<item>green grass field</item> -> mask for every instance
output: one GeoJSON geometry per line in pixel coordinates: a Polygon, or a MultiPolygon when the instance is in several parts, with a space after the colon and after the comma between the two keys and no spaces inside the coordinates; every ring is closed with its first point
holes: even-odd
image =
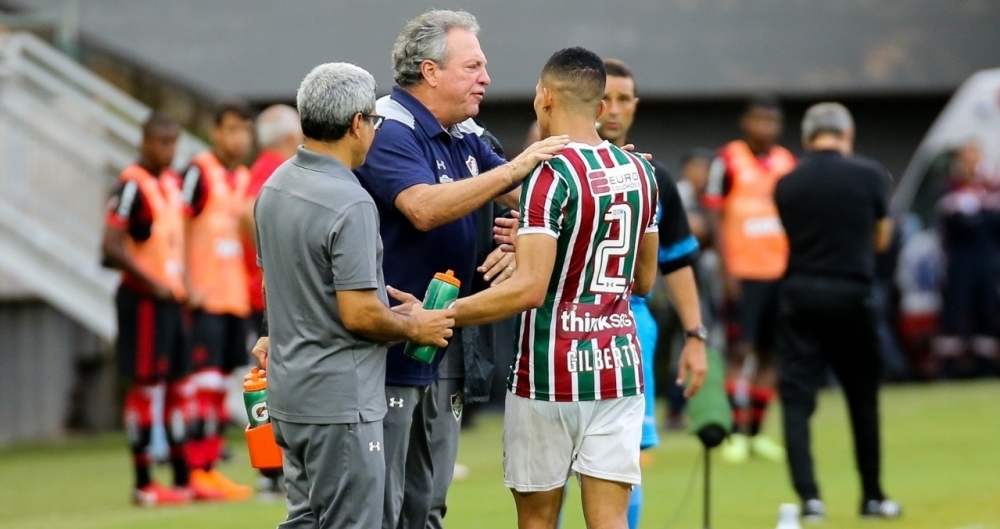
{"type": "MultiPolygon", "coordinates": [[[[1000,529],[1000,382],[892,387],[883,393],[884,482],[888,493],[903,503],[906,517],[885,526],[920,529],[1000,529]]],[[[108,435],[49,444],[13,447],[0,451],[0,529],[134,528],[272,528],[284,517],[283,503],[204,504],[172,508],[140,509],[127,503],[131,475],[123,435],[108,435]]],[[[470,477],[451,486],[447,521],[450,528],[514,528],[514,507],[509,492],[502,486],[500,417],[483,415],[476,428],[462,437],[460,461],[471,468],[470,477]]],[[[755,460],[735,468],[717,460],[714,466],[714,529],[773,529],[779,503],[795,500],[784,466],[755,460]]],[[[644,469],[646,504],[642,526],[647,529],[663,529],[680,507],[680,517],[670,528],[700,528],[700,471],[694,483],[689,479],[701,452],[696,440],[688,436],[665,435],[661,446],[651,451],[653,462],[644,469]]],[[[815,456],[829,515],[824,527],[842,529],[873,526],[857,519],[858,485],[849,443],[849,426],[839,393],[825,392],[813,424],[815,456]]],[[[233,444],[237,457],[222,470],[246,484],[256,481],[241,445],[233,444]]],[[[568,529],[583,527],[577,488],[573,488],[564,525],[568,529]]],[[[776,413],[770,421],[772,434],[780,434],[776,413]]],[[[158,467],[157,476],[169,482],[169,471],[158,467]]]]}

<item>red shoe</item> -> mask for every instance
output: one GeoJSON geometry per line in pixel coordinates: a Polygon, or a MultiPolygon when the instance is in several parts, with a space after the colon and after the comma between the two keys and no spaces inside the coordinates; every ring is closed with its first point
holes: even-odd
{"type": "Polygon", "coordinates": [[[207,475],[206,471],[199,469],[193,469],[190,474],[188,488],[195,500],[206,501],[215,501],[227,499],[226,493],[216,487],[207,475]]]}
{"type": "Polygon", "coordinates": [[[175,505],[187,503],[192,500],[192,495],[190,491],[182,488],[177,488],[165,487],[154,482],[152,482],[143,488],[134,490],[132,500],[137,505],[149,507],[163,505],[175,505]]]}

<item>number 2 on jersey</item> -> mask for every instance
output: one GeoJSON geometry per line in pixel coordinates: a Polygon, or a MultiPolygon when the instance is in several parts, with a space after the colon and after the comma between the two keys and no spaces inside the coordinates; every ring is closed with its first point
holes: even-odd
{"type": "Polygon", "coordinates": [[[632,245],[631,236],[631,231],[633,211],[628,203],[612,204],[604,214],[603,220],[611,224],[607,232],[607,236],[597,245],[594,256],[594,272],[590,287],[591,292],[619,294],[624,294],[629,284],[629,280],[624,269],[625,259],[632,245]]]}

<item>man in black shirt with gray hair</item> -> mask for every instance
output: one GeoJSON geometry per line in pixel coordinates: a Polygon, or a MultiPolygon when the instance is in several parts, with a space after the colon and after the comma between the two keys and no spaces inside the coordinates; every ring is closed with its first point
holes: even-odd
{"type": "Polygon", "coordinates": [[[777,183],[774,198],[789,241],[790,250],[787,270],[781,286],[779,302],[781,314],[777,343],[781,356],[780,392],[784,413],[785,441],[793,484],[802,501],[804,518],[820,521],[825,515],[814,472],[810,448],[809,420],[816,407],[816,393],[825,380],[828,367],[834,371],[847,399],[853,430],[855,451],[863,492],[860,514],[865,517],[896,518],[901,512],[899,504],[885,498],[880,481],[880,453],[878,399],[880,364],[872,290],[875,254],[888,246],[892,229],[886,208],[890,177],[887,171],[878,163],[853,156],[854,124],[850,112],[840,103],[820,103],[807,110],[801,126],[806,153],[795,170],[777,183]]]}

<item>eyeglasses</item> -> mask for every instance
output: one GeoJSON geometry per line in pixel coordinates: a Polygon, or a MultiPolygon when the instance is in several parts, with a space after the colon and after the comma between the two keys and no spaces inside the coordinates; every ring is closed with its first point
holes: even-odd
{"type": "Polygon", "coordinates": [[[361,113],[362,116],[370,121],[375,131],[379,130],[383,123],[384,123],[385,117],[380,115],[374,114],[369,114],[361,113]]]}

